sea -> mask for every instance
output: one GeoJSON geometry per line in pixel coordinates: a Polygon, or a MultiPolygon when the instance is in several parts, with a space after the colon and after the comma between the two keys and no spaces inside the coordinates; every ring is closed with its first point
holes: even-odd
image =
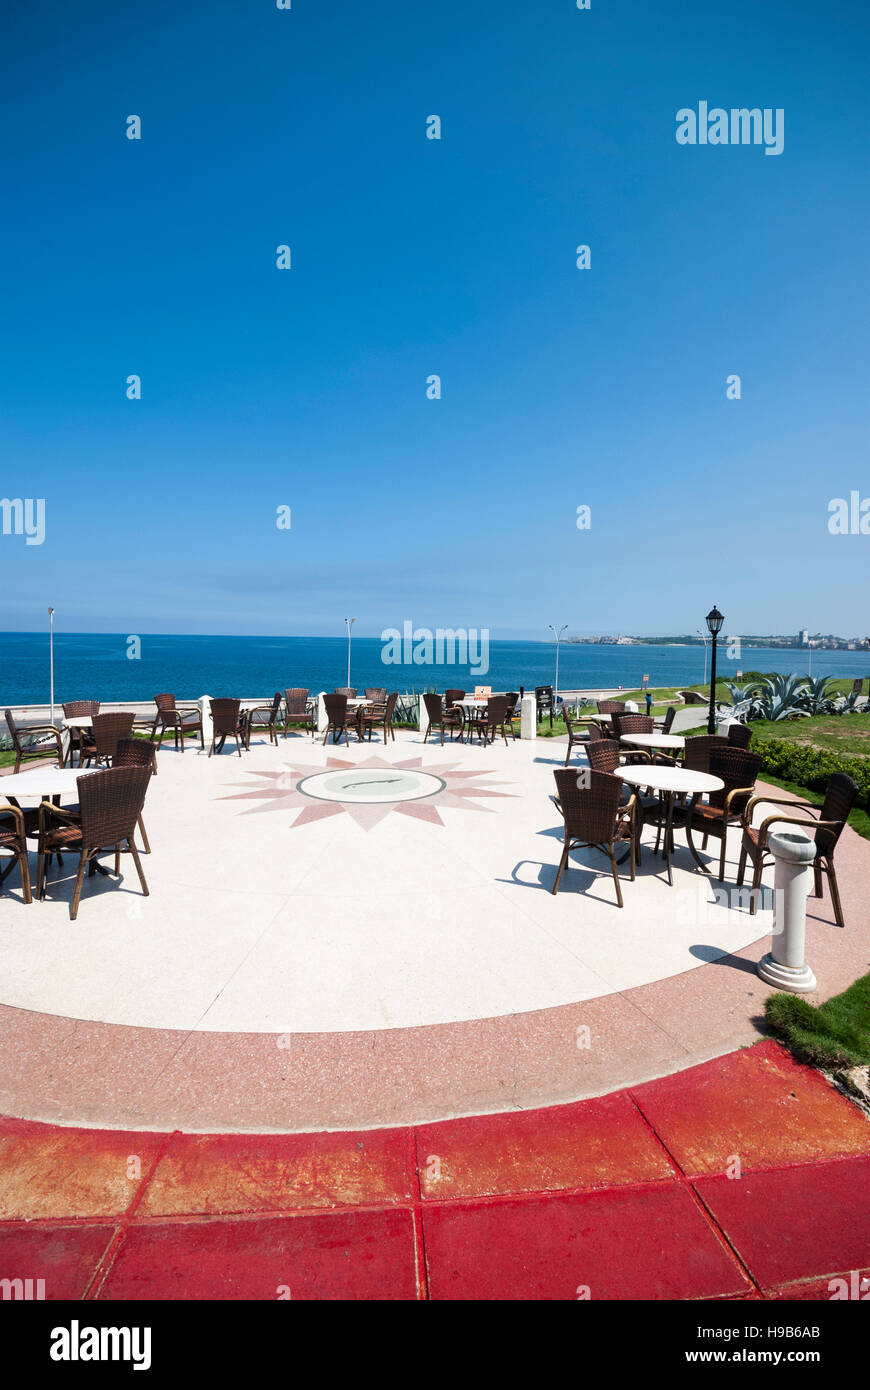
{"type": "MultiPolygon", "coordinates": [[[[208,696],[265,697],[289,687],[304,687],[313,692],[347,685],[347,646],[346,637],[169,635],[141,635],[139,651],[127,635],[54,633],[54,691],[56,704],[77,699],[146,701],[159,692],[170,692],[183,701],[208,696]]],[[[359,688],[378,686],[414,694],[426,689],[465,688],[485,683],[495,690],[556,684],[554,642],[490,640],[487,672],[454,665],[384,664],[381,638],[352,638],[350,684],[359,688]]],[[[559,690],[638,689],[647,675],[650,687],[700,684],[706,675],[703,646],[579,644],[561,642],[559,650],[559,690]]],[[[719,650],[717,667],[720,678],[736,679],[738,670],[870,678],[870,651],[812,651],[797,649],[744,647],[740,660],[728,659],[725,647],[719,650]]],[[[0,632],[0,701],[5,705],[48,703],[50,695],[49,633],[0,632]]]]}

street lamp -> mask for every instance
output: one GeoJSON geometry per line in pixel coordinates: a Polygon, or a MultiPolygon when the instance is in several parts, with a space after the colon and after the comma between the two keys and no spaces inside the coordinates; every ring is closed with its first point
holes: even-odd
{"type": "Polygon", "coordinates": [[[724,617],[715,605],[706,618],[706,624],[712,638],[710,688],[708,719],[708,734],[713,735],[715,731],[715,703],[717,638],[724,622],[724,617]]]}
{"type": "Polygon", "coordinates": [[[706,684],[707,678],[707,645],[708,637],[699,629],[697,629],[698,635],[701,636],[704,644],[704,671],[703,684],[706,684]]]}
{"type": "Polygon", "coordinates": [[[569,626],[565,624],[557,631],[554,625],[548,624],[549,627],[554,633],[556,644],[555,678],[554,699],[554,706],[558,695],[559,673],[559,645],[561,634],[569,626]]]}
{"type": "Polygon", "coordinates": [[[50,625],[50,723],[54,724],[54,666],[53,643],[53,620],[54,608],[49,606],[48,610],[50,625]]]}
{"type": "Polygon", "coordinates": [[[347,687],[350,688],[351,666],[351,629],[356,620],[355,618],[347,618],[346,616],[344,620],[346,624],[348,642],[347,665],[347,687]]]}

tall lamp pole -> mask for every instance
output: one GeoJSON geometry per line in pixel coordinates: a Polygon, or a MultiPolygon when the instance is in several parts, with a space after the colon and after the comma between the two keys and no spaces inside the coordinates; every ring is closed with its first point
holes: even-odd
{"type": "Polygon", "coordinates": [[[559,645],[561,634],[569,626],[565,623],[558,631],[553,624],[548,624],[549,627],[554,633],[556,644],[555,677],[554,704],[558,696],[559,672],[559,645]]]}
{"type": "Polygon", "coordinates": [[[708,734],[713,735],[715,731],[715,706],[716,672],[717,638],[724,622],[724,615],[719,612],[715,605],[706,618],[706,624],[712,638],[710,689],[708,719],[708,734]]]}
{"type": "Polygon", "coordinates": [[[50,723],[54,724],[54,665],[53,642],[53,620],[54,608],[49,606],[48,610],[50,627],[50,723]]]}
{"type": "Polygon", "coordinates": [[[346,624],[348,643],[347,666],[347,687],[350,688],[351,666],[351,640],[352,636],[351,629],[356,620],[355,618],[347,618],[346,616],[344,620],[346,624]]]}
{"type": "Polygon", "coordinates": [[[707,636],[698,629],[697,628],[698,635],[700,635],[704,644],[704,675],[702,683],[706,684],[707,676],[707,636]]]}

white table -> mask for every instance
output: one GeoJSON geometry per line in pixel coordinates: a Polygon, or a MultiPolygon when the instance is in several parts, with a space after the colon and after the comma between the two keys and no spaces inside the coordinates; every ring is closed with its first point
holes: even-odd
{"type": "Polygon", "coordinates": [[[646,749],[646,748],[679,751],[685,747],[685,740],[683,736],[652,732],[654,733],[640,733],[632,735],[621,735],[621,741],[631,745],[646,749]]]}
{"type": "MultiPolygon", "coordinates": [[[[620,767],[616,775],[633,786],[648,787],[659,793],[660,799],[664,800],[663,808],[665,816],[663,855],[666,863],[669,885],[673,883],[670,856],[672,848],[673,805],[674,795],[681,793],[692,798],[686,809],[687,826],[691,816],[692,807],[697,796],[722,789],[725,785],[722,779],[714,775],[665,764],[645,764],[637,766],[620,767]]],[[[694,847],[690,834],[686,834],[688,846],[699,867],[705,868],[694,847]]]]}
{"type": "Polygon", "coordinates": [[[89,775],[87,770],[60,768],[55,765],[0,777],[0,798],[11,797],[31,797],[41,800],[50,796],[65,796],[77,795],[77,781],[79,777],[89,775]]]}

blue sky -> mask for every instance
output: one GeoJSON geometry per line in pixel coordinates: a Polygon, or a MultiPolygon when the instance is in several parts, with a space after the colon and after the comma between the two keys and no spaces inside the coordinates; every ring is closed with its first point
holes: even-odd
{"type": "Polygon", "coordinates": [[[339,634],[349,613],[362,636],[400,625],[488,627],[496,637],[546,635],[549,621],[576,631],[692,632],[715,601],[733,633],[817,630],[866,635],[869,536],[830,536],[828,500],[870,487],[867,465],[868,12],[853,1],[709,4],[598,0],[584,13],[570,0],[446,0],[435,7],[406,0],[295,0],[289,13],[267,1],[75,5],[7,0],[1,16],[3,233],[0,398],[4,495],[46,498],[46,542],[0,535],[0,629],[38,629],[53,602],[60,630],[339,634]],[[785,148],[678,146],[675,112],[698,104],[784,108],[785,148]],[[727,374],[741,374],[742,400],[725,400],[727,374]],[[142,141],[125,139],[127,115],[142,117],[142,141]],[[292,246],[292,270],[276,270],[276,246],[292,246]],[[142,400],[125,399],[128,374],[142,376],[142,400]],[[577,244],[592,246],[592,269],[576,270],[577,244]],[[428,115],[441,115],[442,140],[426,140],[428,115]],[[293,508],[290,532],[274,525],[280,504],[293,508]],[[442,377],[442,399],[425,398],[429,374],[442,377]],[[577,531],[577,505],[591,506],[592,528],[577,531]]]}

